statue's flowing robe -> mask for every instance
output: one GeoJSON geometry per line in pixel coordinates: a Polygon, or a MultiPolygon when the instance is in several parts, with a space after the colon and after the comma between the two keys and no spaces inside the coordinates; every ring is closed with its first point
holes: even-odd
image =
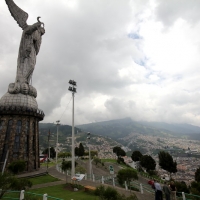
{"type": "Polygon", "coordinates": [[[33,71],[35,67],[36,61],[36,56],[38,53],[40,48],[41,42],[41,38],[40,28],[38,23],[36,23],[34,24],[26,27],[23,32],[20,44],[18,57],[17,66],[17,71],[16,82],[21,83],[19,84],[25,83],[29,84],[33,71]]]}

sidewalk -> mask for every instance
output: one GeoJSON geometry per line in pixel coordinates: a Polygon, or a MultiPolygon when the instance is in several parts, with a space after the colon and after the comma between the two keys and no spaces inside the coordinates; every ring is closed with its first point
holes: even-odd
{"type": "MultiPolygon", "coordinates": [[[[60,179],[60,181],[58,181],[47,183],[36,185],[32,186],[32,189],[35,189],[44,187],[48,187],[56,185],[65,184],[66,182],[66,175],[61,173],[56,170],[55,166],[48,168],[48,173],[52,176],[56,178],[60,179]]],[[[106,186],[112,187],[116,189],[120,194],[124,194],[126,196],[130,196],[131,193],[133,193],[137,196],[138,200],[154,200],[154,195],[153,195],[149,193],[141,194],[140,192],[136,192],[128,191],[123,188],[118,187],[114,187],[111,185],[104,184],[106,186]]],[[[88,180],[83,180],[79,183],[84,186],[88,185],[97,187],[103,184],[99,183],[88,180]]],[[[21,175],[18,177],[23,177],[37,174],[46,172],[46,169],[42,168],[39,171],[28,173],[21,175]]],[[[67,176],[67,180],[69,180],[72,178],[69,176],[67,176]]]]}

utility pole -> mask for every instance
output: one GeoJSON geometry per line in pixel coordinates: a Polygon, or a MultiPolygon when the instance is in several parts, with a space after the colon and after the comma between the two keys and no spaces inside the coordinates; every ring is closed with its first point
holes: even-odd
{"type": "Polygon", "coordinates": [[[76,93],[76,89],[75,87],[77,86],[75,81],[74,80],[70,80],[69,83],[69,84],[73,86],[69,86],[68,90],[72,92],[72,100],[73,98],[72,107],[72,158],[71,163],[72,161],[71,177],[73,177],[75,174],[75,154],[74,150],[75,152],[74,145],[74,93],[76,93]]]}
{"type": "Polygon", "coordinates": [[[57,135],[56,148],[56,166],[58,163],[57,164],[58,159],[58,127],[60,124],[59,125],[60,120],[58,120],[56,121],[57,127],[57,135]]]}

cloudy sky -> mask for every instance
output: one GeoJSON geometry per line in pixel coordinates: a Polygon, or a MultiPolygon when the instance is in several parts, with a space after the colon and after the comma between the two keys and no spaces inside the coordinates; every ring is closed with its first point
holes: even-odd
{"type": "MultiPolygon", "coordinates": [[[[200,1],[192,0],[89,0],[15,0],[16,4],[29,14],[28,25],[36,22],[38,15],[45,24],[46,33],[43,37],[42,45],[37,58],[37,62],[33,77],[33,86],[37,88],[38,94],[37,100],[40,109],[44,111],[46,116],[43,122],[54,122],[60,119],[61,123],[71,125],[72,113],[72,95],[68,90],[70,79],[77,81],[77,93],[75,97],[75,124],[80,124],[130,117],[134,120],[159,121],[171,123],[188,123],[200,126],[200,1]]],[[[5,94],[9,84],[15,80],[18,50],[22,31],[10,14],[5,1],[0,0],[0,97],[5,94]]]]}

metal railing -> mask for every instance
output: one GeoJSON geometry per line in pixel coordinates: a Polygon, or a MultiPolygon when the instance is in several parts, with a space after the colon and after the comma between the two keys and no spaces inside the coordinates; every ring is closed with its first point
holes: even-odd
{"type": "Polygon", "coordinates": [[[47,194],[41,194],[29,192],[27,192],[23,190],[19,191],[15,191],[9,190],[10,191],[6,191],[5,195],[1,198],[3,199],[16,200],[26,200],[27,197],[29,197],[28,199],[34,198],[33,199],[35,198],[33,197],[37,197],[37,200],[45,200],[49,199],[56,200],[63,200],[63,199],[55,197],[50,196],[47,194]]]}
{"type": "MultiPolygon", "coordinates": [[[[85,174],[85,180],[91,180],[91,181],[109,185],[116,186],[123,187],[124,186],[125,189],[128,189],[126,182],[125,182],[123,186],[121,186],[118,182],[116,176],[116,175],[105,176],[101,176],[93,174],[92,174],[91,178],[89,174],[85,174]]],[[[143,194],[144,192],[148,193],[152,193],[151,194],[155,192],[154,189],[152,189],[151,185],[147,184],[142,184],[136,180],[131,182],[130,186],[135,188],[141,192],[143,194]]],[[[177,192],[177,200],[200,200],[200,196],[191,194],[189,194],[182,192],[177,192]]],[[[148,174],[142,173],[138,173],[144,177],[151,179],[152,179],[152,177],[147,175],[148,174]]],[[[58,171],[64,174],[65,172],[62,171],[60,167],[61,166],[56,165],[57,171],[58,171]]],[[[161,179],[157,180],[162,183],[165,182],[161,179]]],[[[70,175],[70,171],[66,171],[67,175],[70,175]]]]}

